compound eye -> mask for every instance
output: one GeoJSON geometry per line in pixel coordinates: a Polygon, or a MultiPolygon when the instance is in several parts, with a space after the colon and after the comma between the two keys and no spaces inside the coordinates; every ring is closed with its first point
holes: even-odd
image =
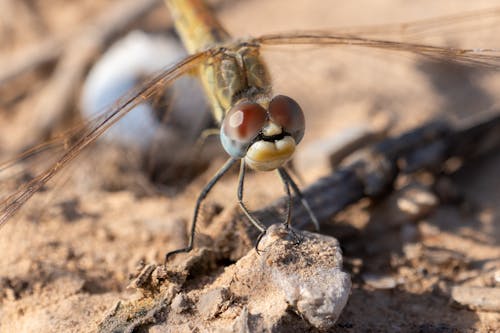
{"type": "Polygon", "coordinates": [[[221,140],[224,147],[229,154],[234,157],[242,157],[246,152],[246,150],[251,142],[259,133],[267,120],[267,113],[265,109],[257,103],[243,102],[232,107],[226,115],[223,121],[221,129],[221,140]]]}
{"type": "Polygon", "coordinates": [[[296,143],[299,143],[303,137],[305,128],[305,119],[301,108],[296,101],[289,97],[281,95],[278,95],[272,99],[269,105],[269,112],[271,120],[282,127],[286,133],[290,134],[294,139],[296,143]]]}
{"type": "Polygon", "coordinates": [[[250,140],[257,136],[259,132],[265,124],[267,115],[266,114],[266,110],[258,104],[254,103],[245,102],[234,106],[233,106],[224,119],[223,124],[223,131],[230,139],[245,142],[250,140]]]}

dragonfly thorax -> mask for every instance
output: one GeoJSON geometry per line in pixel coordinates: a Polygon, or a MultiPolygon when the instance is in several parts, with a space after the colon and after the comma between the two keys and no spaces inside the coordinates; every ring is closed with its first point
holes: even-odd
{"type": "Polygon", "coordinates": [[[219,122],[224,118],[226,111],[230,109],[236,102],[244,98],[251,100],[256,100],[265,98],[270,99],[272,87],[270,76],[266,67],[259,55],[259,49],[256,45],[229,45],[222,47],[215,52],[208,63],[201,66],[200,71],[200,77],[206,94],[210,102],[215,119],[219,122]]]}

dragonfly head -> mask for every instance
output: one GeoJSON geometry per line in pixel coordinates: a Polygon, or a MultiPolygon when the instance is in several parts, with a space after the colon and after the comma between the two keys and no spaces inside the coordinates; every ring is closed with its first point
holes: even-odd
{"type": "Polygon", "coordinates": [[[275,169],[281,166],[291,158],[295,150],[296,145],[300,142],[304,134],[305,124],[304,116],[299,104],[289,97],[278,95],[271,100],[267,110],[257,102],[243,101],[239,102],[232,107],[226,115],[221,125],[221,141],[224,148],[229,155],[236,158],[245,158],[245,162],[253,169],[261,171],[267,171],[275,169]]]}

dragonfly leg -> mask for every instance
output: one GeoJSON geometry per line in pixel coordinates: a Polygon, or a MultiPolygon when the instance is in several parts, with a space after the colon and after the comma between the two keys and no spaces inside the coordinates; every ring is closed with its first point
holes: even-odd
{"type": "Polygon", "coordinates": [[[244,160],[242,158],[240,166],[240,171],[239,175],[237,195],[239,204],[244,213],[253,225],[261,232],[256,241],[254,246],[258,254],[261,251],[257,248],[260,241],[266,232],[266,227],[254,217],[251,214],[246,206],[243,201],[244,183],[244,179],[246,171],[246,168],[244,160]]]}
{"type": "Polygon", "coordinates": [[[258,246],[259,246],[259,244],[263,237],[266,233],[266,230],[264,230],[264,231],[260,233],[255,242],[254,247],[256,251],[256,253],[260,255],[261,251],[258,246]]]}
{"type": "Polygon", "coordinates": [[[209,129],[204,129],[201,133],[196,142],[195,145],[197,151],[200,151],[201,149],[208,137],[216,135],[220,135],[220,129],[218,128],[207,128],[209,129]]]}
{"type": "Polygon", "coordinates": [[[171,256],[181,253],[185,253],[190,252],[193,248],[196,225],[200,208],[202,203],[206,197],[213,187],[228,170],[234,165],[237,160],[233,158],[229,158],[221,168],[217,172],[212,179],[208,182],[199,195],[195,206],[193,218],[191,226],[189,242],[187,247],[179,249],[169,252],[165,255],[165,266],[171,256]]]}
{"type": "Polygon", "coordinates": [[[279,167],[278,172],[284,184],[286,195],[287,193],[287,213],[285,221],[283,223],[284,227],[291,233],[295,240],[295,244],[297,245],[301,243],[302,239],[303,238],[298,235],[297,235],[291,226],[291,215],[292,203],[292,199],[290,191],[290,186],[291,186],[289,178],[284,177],[279,170],[283,169],[279,167]]]}
{"type": "Polygon", "coordinates": [[[299,198],[301,202],[301,203],[306,210],[309,216],[315,227],[316,231],[320,231],[320,225],[309,204],[303,195],[299,188],[288,173],[284,168],[278,168],[278,171],[284,182],[288,183],[292,188],[294,192],[299,198]]]}
{"type": "MultiPolygon", "coordinates": [[[[283,223],[284,227],[289,231],[291,231],[293,235],[296,240],[296,244],[300,243],[300,239],[290,227],[291,221],[291,209],[292,203],[289,185],[287,181],[286,180],[282,178],[285,187],[285,191],[287,194],[288,199],[287,202],[287,209],[286,218],[284,222],[283,223]]],[[[255,249],[258,254],[260,254],[261,250],[259,250],[258,246],[261,240],[267,231],[265,230],[261,232],[261,233],[258,237],[255,243],[255,249]]]]}
{"type": "Polygon", "coordinates": [[[282,178],[286,194],[287,194],[287,201],[286,218],[283,224],[286,229],[290,229],[291,221],[291,215],[292,199],[290,191],[290,185],[288,181],[285,178],[281,177],[282,178]]]}
{"type": "Polygon", "coordinates": [[[238,184],[238,190],[237,192],[238,202],[240,206],[244,213],[250,221],[259,231],[264,232],[265,232],[266,228],[265,226],[254,217],[251,214],[246,206],[243,201],[244,181],[245,174],[246,172],[246,168],[244,160],[242,158],[240,166],[240,170],[238,184]]]}

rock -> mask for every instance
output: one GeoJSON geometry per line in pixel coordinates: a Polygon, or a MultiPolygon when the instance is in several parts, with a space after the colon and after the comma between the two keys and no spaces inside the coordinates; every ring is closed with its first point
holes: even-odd
{"type": "Polygon", "coordinates": [[[397,285],[397,280],[392,277],[387,275],[383,275],[371,274],[367,273],[362,275],[362,277],[366,284],[373,288],[378,289],[392,289],[396,287],[397,285]]]}
{"type": "Polygon", "coordinates": [[[397,205],[400,210],[408,215],[408,218],[416,219],[426,215],[438,205],[438,201],[435,195],[426,189],[418,186],[414,186],[406,188],[402,191],[401,196],[397,201],[397,205]]]}
{"type": "Polygon", "coordinates": [[[406,186],[392,193],[380,204],[373,208],[372,217],[374,221],[371,227],[378,229],[385,229],[387,225],[394,226],[400,226],[410,222],[418,221],[432,213],[436,208],[439,203],[438,198],[426,187],[422,185],[414,183],[406,186]]]}
{"type": "Polygon", "coordinates": [[[244,307],[241,312],[237,319],[233,322],[232,329],[233,332],[244,333],[250,333],[250,329],[248,325],[249,318],[248,317],[248,308],[244,307]]]}
{"type": "Polygon", "coordinates": [[[218,288],[211,290],[200,296],[197,306],[198,311],[204,319],[210,319],[214,317],[225,310],[228,306],[231,300],[231,294],[227,288],[218,288]]]}
{"type": "Polygon", "coordinates": [[[172,311],[177,314],[179,314],[190,309],[190,302],[189,300],[184,293],[180,293],[176,295],[172,301],[171,306],[172,311]]]}
{"type": "MultiPolygon", "coordinates": [[[[133,31],[113,44],[91,69],[83,85],[81,97],[81,105],[83,117],[87,119],[93,119],[97,113],[114,102],[124,94],[140,82],[145,75],[152,75],[183,58],[185,54],[184,49],[174,37],[168,36],[156,36],[139,31],[133,31]]],[[[151,102],[138,105],[103,135],[103,140],[127,146],[137,146],[143,151],[150,149],[152,144],[158,144],[158,133],[165,129],[157,115],[151,102]]],[[[201,87],[193,78],[182,78],[175,82],[167,94],[176,95],[183,91],[190,98],[182,98],[174,100],[169,106],[172,110],[178,110],[173,117],[178,125],[189,125],[191,131],[198,129],[203,117],[199,117],[199,112],[205,108],[205,104],[201,87]]],[[[172,135],[165,134],[165,140],[173,140],[172,135]]]]}
{"type": "MultiPolygon", "coordinates": [[[[161,274],[152,273],[151,284],[157,285],[156,279],[164,284],[156,294],[143,294],[142,298],[127,302],[104,320],[100,325],[102,332],[129,331],[139,331],[146,327],[152,332],[187,332],[197,329],[203,332],[304,332],[316,328],[322,330],[331,330],[348,300],[351,284],[349,275],[342,271],[342,254],[337,240],[331,237],[307,232],[292,231],[280,225],[272,225],[259,243],[259,254],[254,248],[235,263],[227,266],[222,270],[207,270],[212,273],[204,278],[192,279],[188,278],[195,276],[192,265],[200,259],[190,259],[191,264],[187,263],[178,266],[175,271],[168,271],[161,274]]],[[[198,256],[194,250],[193,256],[198,256]]]]}
{"type": "Polygon", "coordinates": [[[496,284],[500,284],[500,270],[496,271],[495,272],[493,276],[493,279],[496,284]]]}
{"type": "Polygon", "coordinates": [[[461,286],[454,286],[451,291],[451,296],[452,300],[460,304],[468,307],[472,309],[475,309],[487,311],[500,311],[500,288],[483,287],[461,286]]]}
{"type": "Polygon", "coordinates": [[[333,326],[347,302],[350,289],[350,280],[348,275],[340,270],[333,269],[319,270],[310,276],[304,277],[298,274],[294,276],[288,276],[275,272],[275,277],[285,294],[286,301],[314,326],[321,329],[327,329],[333,326]]]}
{"type": "Polygon", "coordinates": [[[349,295],[351,284],[349,275],[342,271],[342,257],[339,245],[336,239],[326,236],[305,232],[298,234],[289,233],[280,225],[272,225],[259,245],[263,250],[260,256],[253,252],[238,262],[238,277],[244,284],[248,284],[254,297],[248,304],[249,314],[262,316],[267,328],[276,327],[289,310],[294,311],[316,328],[325,330],[333,327],[347,301],[349,295]],[[259,293],[264,296],[258,297],[259,293]]]}

